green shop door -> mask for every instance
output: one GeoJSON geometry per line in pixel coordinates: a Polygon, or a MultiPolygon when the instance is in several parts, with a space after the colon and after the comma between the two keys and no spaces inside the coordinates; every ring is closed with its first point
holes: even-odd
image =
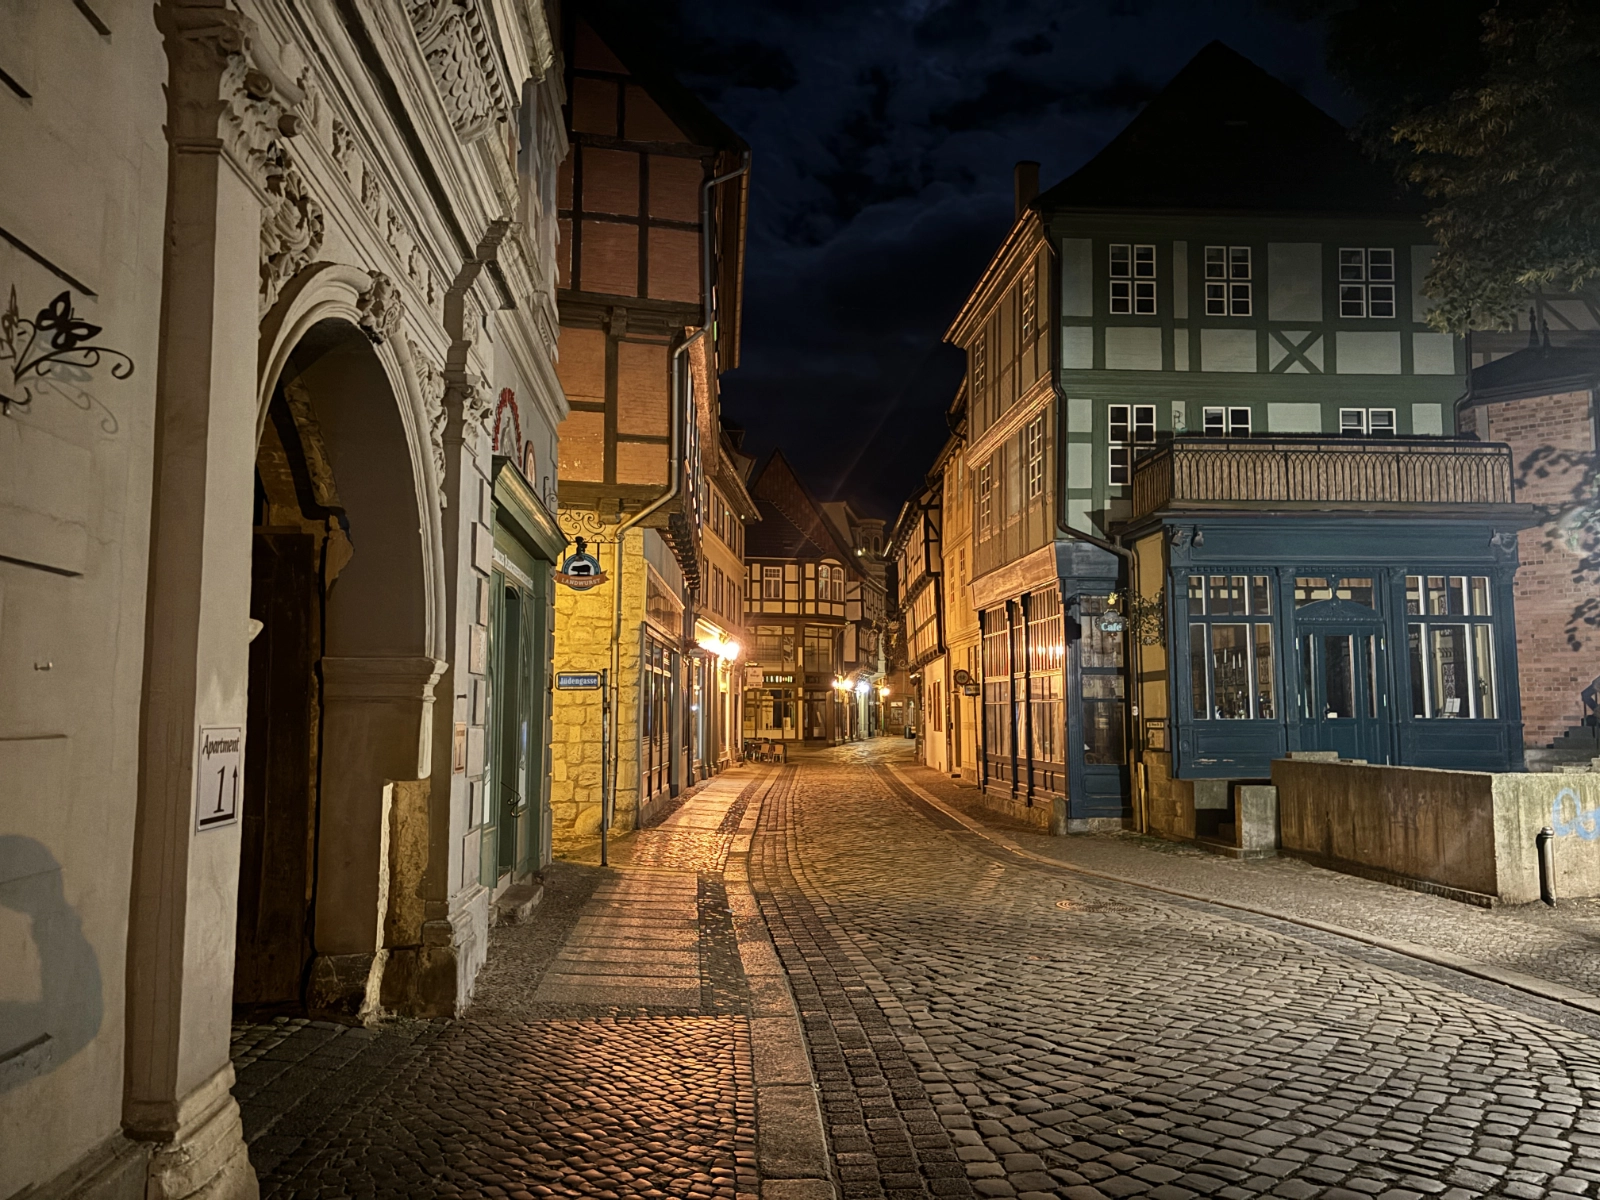
{"type": "Polygon", "coordinates": [[[1299,636],[1299,696],[1302,749],[1336,751],[1344,758],[1356,758],[1379,763],[1387,761],[1385,750],[1387,718],[1383,660],[1384,638],[1377,624],[1327,625],[1306,623],[1299,636]]]}
{"type": "Polygon", "coordinates": [[[492,888],[509,876],[523,878],[538,870],[544,861],[546,753],[546,674],[548,631],[548,581],[530,556],[526,573],[507,560],[522,556],[496,543],[500,554],[492,576],[488,658],[488,749],[484,780],[485,795],[479,881],[492,888]]]}

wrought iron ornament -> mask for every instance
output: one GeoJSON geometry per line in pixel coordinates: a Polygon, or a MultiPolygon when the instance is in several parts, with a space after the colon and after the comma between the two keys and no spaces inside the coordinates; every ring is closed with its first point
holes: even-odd
{"type": "Polygon", "coordinates": [[[125,353],[106,347],[86,344],[101,333],[103,329],[74,315],[69,291],[63,291],[31,320],[20,317],[15,287],[11,287],[8,307],[0,317],[0,364],[9,361],[12,392],[20,390],[21,395],[0,393],[0,415],[10,416],[12,407],[27,411],[34,400],[33,388],[23,382],[24,378],[48,379],[56,367],[68,367],[90,372],[99,366],[103,357],[112,360],[110,369],[113,379],[126,380],[136,368],[132,358],[125,353]],[[42,336],[49,340],[35,351],[42,336]]]}

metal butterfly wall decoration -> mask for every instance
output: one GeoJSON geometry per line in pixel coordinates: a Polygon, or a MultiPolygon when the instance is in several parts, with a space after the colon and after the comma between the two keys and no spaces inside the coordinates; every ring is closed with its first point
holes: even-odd
{"type": "Polygon", "coordinates": [[[23,382],[28,376],[38,381],[49,377],[53,367],[70,367],[86,371],[96,369],[105,358],[111,360],[110,373],[118,381],[130,377],[136,366],[128,354],[106,347],[86,344],[102,332],[102,328],[74,315],[70,292],[63,291],[31,320],[20,317],[15,286],[11,288],[7,309],[0,316],[0,364],[9,363],[11,395],[0,391],[0,415],[10,416],[13,407],[26,412],[35,397],[32,388],[23,382]]]}

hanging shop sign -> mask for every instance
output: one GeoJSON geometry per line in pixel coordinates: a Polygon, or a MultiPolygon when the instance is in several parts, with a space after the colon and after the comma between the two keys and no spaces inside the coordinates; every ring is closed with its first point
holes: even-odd
{"type": "Polygon", "coordinates": [[[579,536],[575,541],[575,552],[564,560],[559,571],[555,573],[556,581],[578,591],[588,590],[606,581],[607,576],[601,568],[598,559],[587,552],[587,541],[579,536]]]}
{"type": "Polygon", "coordinates": [[[952,678],[956,685],[964,687],[974,682],[973,677],[970,672],[965,669],[957,669],[953,674],[952,678]]]}

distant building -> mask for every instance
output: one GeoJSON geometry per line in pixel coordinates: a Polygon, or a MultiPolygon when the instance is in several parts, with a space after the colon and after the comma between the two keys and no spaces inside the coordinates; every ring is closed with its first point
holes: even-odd
{"type": "Polygon", "coordinates": [[[1434,253],[1419,211],[1324,112],[1218,42],[1204,49],[1102,152],[1067,180],[1035,197],[1036,169],[1018,168],[1018,219],[947,335],[968,353],[968,458],[974,479],[971,601],[983,616],[984,787],[1009,807],[1051,802],[1061,830],[1165,819],[1194,802],[1194,781],[1264,779],[1275,756],[1317,748],[1377,762],[1505,770],[1523,763],[1513,583],[1527,506],[1514,505],[1507,449],[1444,436],[1466,365],[1458,340],[1428,328],[1419,286],[1434,253]]]}
{"type": "Polygon", "coordinates": [[[569,9],[563,34],[571,152],[559,179],[559,371],[572,411],[560,429],[560,522],[575,550],[580,537],[607,577],[598,586],[558,590],[556,669],[575,678],[606,671],[605,689],[556,689],[551,802],[556,845],[593,839],[602,827],[602,792],[609,787],[614,828],[634,829],[695,780],[712,760],[695,707],[711,686],[696,628],[696,611],[706,612],[708,515],[713,492],[747,513],[738,485],[720,466],[719,376],[738,362],[748,147],[695,98],[664,75],[650,48],[637,45],[594,6],[580,16],[569,9]]]}
{"type": "Polygon", "coordinates": [[[750,484],[761,520],[746,532],[746,631],[753,640],[746,677],[744,722],[745,738],[834,743],[877,733],[877,702],[883,669],[881,639],[885,623],[885,599],[882,572],[883,522],[858,516],[845,504],[824,505],[815,501],[781,453],[773,453],[750,484]]]}

